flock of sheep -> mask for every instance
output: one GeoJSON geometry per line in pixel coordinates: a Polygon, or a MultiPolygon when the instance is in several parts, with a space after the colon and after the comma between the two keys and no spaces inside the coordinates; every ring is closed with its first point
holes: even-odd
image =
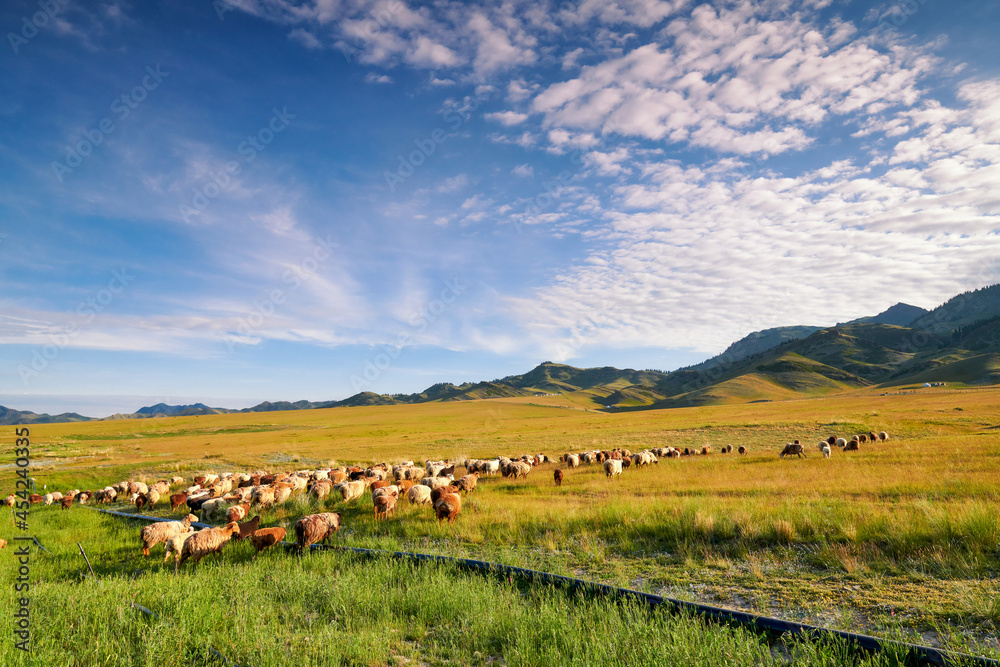
{"type": "MultiPolygon", "coordinates": [[[[878,434],[871,431],[867,434],[856,434],[849,440],[841,437],[831,436],[825,440],[819,442],[817,446],[825,458],[830,458],[834,446],[838,447],[843,451],[860,451],[860,445],[869,442],[887,441],[889,437],[888,433],[883,431],[878,434]]],[[[798,439],[791,443],[787,443],[779,455],[780,459],[786,456],[798,456],[805,459],[804,449],[798,439]]]]}
{"type": "MultiPolygon", "coordinates": [[[[165,562],[175,558],[175,569],[190,559],[195,565],[208,554],[219,553],[231,539],[249,540],[258,553],[283,542],[287,530],[282,526],[260,527],[260,513],[248,520],[252,508],[265,509],[284,503],[297,493],[319,501],[335,495],[347,503],[371,492],[374,519],[383,521],[395,512],[397,501],[404,496],[411,505],[430,505],[440,523],[454,523],[462,509],[462,495],[474,492],[480,477],[499,475],[513,479],[526,478],[534,467],[552,460],[543,454],[513,458],[469,459],[461,463],[467,473],[456,479],[456,464],[445,461],[426,461],[422,467],[410,461],[395,465],[383,463],[364,468],[352,466],[280,473],[266,472],[206,474],[194,477],[192,485],[172,494],[171,489],[186,482],[179,475],[149,485],[135,481],[123,481],[96,491],[75,490],[65,493],[31,494],[30,503],[59,504],[65,510],[73,504],[108,504],[126,499],[140,510],[153,509],[161,500],[169,502],[172,513],[183,509],[186,515],[182,520],[157,522],[141,528],[142,555],[148,556],[153,545],[165,544],[165,562]],[[194,530],[193,522],[211,522],[225,517],[225,526],[194,530]]],[[[712,454],[712,446],[680,449],[672,446],[648,449],[634,453],[624,448],[567,453],[559,457],[559,463],[569,469],[600,463],[608,479],[616,477],[629,468],[638,469],[658,463],[659,459],[712,454]]],[[[300,517],[293,526],[299,553],[313,544],[324,543],[340,529],[341,514],[334,512],[324,512],[300,517]]],[[[857,451],[861,443],[889,440],[887,432],[854,435],[850,440],[831,436],[817,445],[827,458],[835,445],[846,451],[857,451]]],[[[805,456],[803,445],[797,440],[784,446],[779,456],[805,456]]],[[[560,487],[565,474],[561,466],[553,470],[554,483],[560,487]]],[[[1,502],[6,506],[14,506],[17,500],[13,493],[1,502]]],[[[720,453],[732,453],[732,444],[721,447],[720,453]]],[[[738,454],[747,455],[746,446],[739,446],[738,454]]]]}

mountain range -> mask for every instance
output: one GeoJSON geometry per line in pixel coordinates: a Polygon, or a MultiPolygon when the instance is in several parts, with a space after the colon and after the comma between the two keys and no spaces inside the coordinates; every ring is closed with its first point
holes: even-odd
{"type": "MultiPolygon", "coordinates": [[[[696,365],[671,371],[620,369],[609,367],[583,369],[547,361],[526,373],[483,382],[458,384],[438,383],[417,394],[377,394],[365,391],[340,401],[265,402],[239,411],[199,404],[175,406],[160,403],[129,414],[117,414],[105,419],[139,419],[157,417],[401,404],[527,396],[561,392],[589,400],[594,407],[641,409],[769,400],[821,395],[876,385],[883,387],[938,381],[966,385],[1000,384],[1000,284],[957,295],[931,312],[902,302],[875,316],[861,318],[829,327],[798,325],[773,328],[749,334],[718,355],[696,365]]],[[[53,416],[0,408],[0,424],[29,424],[90,420],[73,412],[53,416]]]]}

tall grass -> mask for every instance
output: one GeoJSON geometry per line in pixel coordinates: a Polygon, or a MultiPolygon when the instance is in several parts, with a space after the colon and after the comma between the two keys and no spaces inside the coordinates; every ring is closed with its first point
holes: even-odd
{"type": "MultiPolygon", "coordinates": [[[[891,665],[893,656],[865,657],[839,642],[807,640],[773,652],[763,638],[740,628],[712,625],[689,615],[674,616],[636,603],[589,597],[546,586],[525,587],[522,583],[460,571],[448,566],[316,552],[300,558],[273,551],[252,562],[246,545],[229,545],[221,556],[176,576],[145,561],[143,571],[136,572],[135,526],[82,511],[70,522],[57,515],[35,532],[53,553],[35,555],[31,596],[34,635],[31,656],[16,651],[10,641],[0,642],[0,665],[142,665],[167,667],[217,663],[212,648],[236,663],[246,665],[383,665],[417,661],[423,664],[597,665],[779,665],[784,651],[802,665],[891,665]],[[86,568],[70,540],[84,539],[99,579],[83,575],[86,568]],[[150,609],[156,617],[143,614],[133,603],[150,609]]],[[[0,629],[9,638],[10,618],[5,613],[0,629]]]]}

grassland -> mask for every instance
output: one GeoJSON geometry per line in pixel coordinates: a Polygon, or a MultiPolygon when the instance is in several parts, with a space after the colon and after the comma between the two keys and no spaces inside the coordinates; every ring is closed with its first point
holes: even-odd
{"type": "MultiPolygon", "coordinates": [[[[285,524],[320,507],[343,513],[341,544],[483,558],[844,629],[897,637],[996,656],[1000,609],[996,582],[1000,564],[1000,393],[988,390],[881,395],[867,389],[828,398],[650,411],[599,413],[579,395],[485,401],[36,426],[31,430],[36,482],[54,488],[88,488],[125,478],[159,479],[167,474],[259,468],[287,470],[330,463],[476,457],[617,447],[746,445],[749,456],[719,454],[666,461],[609,483],[596,467],[568,471],[563,488],[551,483],[552,464],[537,468],[527,480],[484,479],[453,527],[439,527],[427,509],[403,506],[389,522],[374,523],[369,499],[345,505],[328,500],[319,507],[300,498],[263,516],[265,523],[285,524]],[[825,460],[811,447],[806,460],[778,460],[781,444],[795,438],[809,445],[830,434],[846,435],[871,429],[889,431],[892,440],[825,460]]],[[[86,511],[35,508],[32,519],[63,552],[37,567],[41,600],[66,600],[68,583],[102,599],[104,587],[118,595],[130,585],[169,610],[172,573],[137,555],[136,528],[100,524],[82,531],[84,546],[96,552],[100,576],[119,583],[100,588],[78,578],[84,566],[69,535],[86,511]],[[137,568],[149,573],[131,584],[123,580],[137,568]]],[[[325,565],[290,565],[278,552],[248,565],[249,553],[239,545],[208,566],[184,586],[218,586],[232,567],[246,586],[269,574],[278,589],[335,567],[337,579],[361,575],[375,566],[332,557],[325,565]]],[[[378,665],[397,656],[439,663],[445,654],[411,638],[388,644],[381,627],[395,628],[405,638],[404,619],[391,607],[352,626],[353,637],[379,636],[378,646],[396,646],[367,660],[378,665]]],[[[524,648],[509,652],[489,639],[457,662],[471,663],[497,656],[517,664],[548,664],[539,636],[526,637],[524,648]]],[[[548,623],[549,605],[569,605],[585,617],[598,611],[552,590],[552,598],[526,605],[543,617],[518,616],[524,624],[548,623]]],[[[407,596],[400,564],[377,566],[387,601],[407,596]]],[[[724,635],[741,647],[730,664],[753,664],[759,644],[737,633],[724,635]]],[[[424,577],[444,577],[455,590],[482,589],[483,582],[436,568],[424,577]]],[[[454,606],[446,606],[433,624],[434,646],[451,646],[434,634],[441,623],[468,623],[454,606]]],[[[301,642],[306,631],[285,614],[287,642],[301,642]]],[[[183,643],[184,651],[227,636],[202,633],[206,642],[183,643]]],[[[496,590],[524,602],[536,593],[496,590]]],[[[307,613],[326,619],[323,606],[307,613]]],[[[624,609],[623,632],[633,620],[624,609]]],[[[2,488],[13,486],[6,469],[2,488]]]]}

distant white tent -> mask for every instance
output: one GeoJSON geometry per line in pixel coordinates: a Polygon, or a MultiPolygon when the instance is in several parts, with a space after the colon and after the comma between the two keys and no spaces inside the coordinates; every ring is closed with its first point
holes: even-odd
{"type": "Polygon", "coordinates": [[[933,386],[930,383],[926,382],[921,386],[925,388],[933,386]]]}

